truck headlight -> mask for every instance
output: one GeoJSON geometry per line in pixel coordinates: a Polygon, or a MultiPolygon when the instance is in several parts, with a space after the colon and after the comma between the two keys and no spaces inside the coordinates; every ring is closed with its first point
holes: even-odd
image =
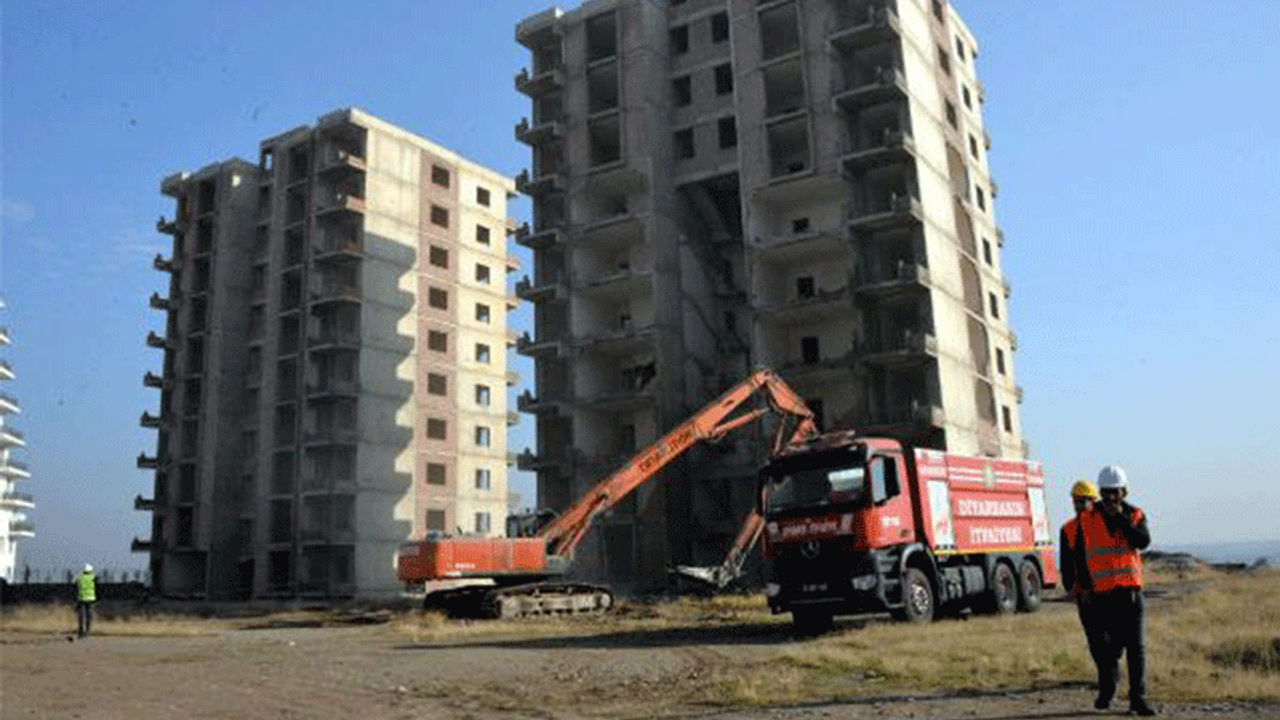
{"type": "Polygon", "coordinates": [[[775,583],[765,583],[764,590],[766,597],[771,598],[779,595],[781,589],[779,584],[775,583]]]}
{"type": "Polygon", "coordinates": [[[876,585],[876,576],[872,574],[853,577],[851,581],[853,589],[859,591],[865,591],[872,590],[876,585]]]}

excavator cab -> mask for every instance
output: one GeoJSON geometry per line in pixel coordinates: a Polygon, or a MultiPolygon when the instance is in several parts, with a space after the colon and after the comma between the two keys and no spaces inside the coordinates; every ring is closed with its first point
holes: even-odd
{"type": "Polygon", "coordinates": [[[506,537],[513,538],[529,538],[538,536],[542,529],[554,521],[558,514],[551,509],[544,508],[510,515],[506,518],[506,537]]]}

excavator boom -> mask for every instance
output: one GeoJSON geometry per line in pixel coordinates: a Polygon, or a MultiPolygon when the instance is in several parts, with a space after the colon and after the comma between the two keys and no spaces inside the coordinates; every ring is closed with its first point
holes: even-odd
{"type": "MultiPolygon", "coordinates": [[[[598,515],[614,507],[638,487],[658,476],[663,468],[700,440],[716,439],[771,412],[783,415],[770,451],[775,455],[791,442],[817,434],[813,415],[802,399],[770,370],[758,370],[606,477],[533,538],[437,538],[402,544],[398,561],[399,577],[406,585],[436,580],[473,579],[494,581],[500,590],[452,594],[452,602],[462,597],[462,604],[484,604],[489,612],[528,614],[541,611],[562,611],[566,607],[594,610],[609,606],[611,599],[606,588],[560,583],[553,586],[540,582],[568,571],[573,552],[598,515]],[[743,411],[742,406],[759,391],[767,406],[743,411]]],[[[748,518],[720,572],[736,575],[746,552],[754,545],[763,523],[754,511],[748,518]]]]}

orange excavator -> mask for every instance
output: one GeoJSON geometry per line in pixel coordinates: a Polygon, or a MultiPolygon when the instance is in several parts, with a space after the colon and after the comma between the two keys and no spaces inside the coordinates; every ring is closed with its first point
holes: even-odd
{"type": "MultiPolygon", "coordinates": [[[[597,516],[611,509],[639,487],[659,475],[660,470],[701,440],[717,440],[727,433],[773,412],[780,416],[770,454],[775,456],[790,444],[817,435],[814,416],[802,399],[771,370],[758,370],[650,446],[646,447],[590,490],[562,514],[539,527],[536,518],[518,517],[508,521],[509,534],[526,534],[530,537],[430,537],[401,545],[397,560],[399,578],[408,588],[435,581],[487,581],[481,585],[475,584],[427,593],[425,607],[443,610],[454,616],[502,618],[544,614],[605,611],[612,604],[613,596],[607,587],[568,580],[574,552],[597,516]],[[764,405],[745,410],[744,404],[760,392],[764,405]]],[[[755,510],[746,519],[723,564],[715,568],[678,567],[680,574],[722,586],[736,576],[747,553],[759,537],[763,522],[755,510]]]]}

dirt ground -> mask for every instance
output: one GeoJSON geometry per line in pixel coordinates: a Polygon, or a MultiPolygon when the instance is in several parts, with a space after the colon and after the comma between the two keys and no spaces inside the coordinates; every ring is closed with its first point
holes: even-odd
{"type": "MultiPolygon", "coordinates": [[[[149,637],[97,636],[73,642],[64,634],[11,631],[0,632],[0,718],[169,720],[193,718],[401,720],[409,718],[571,720],[579,718],[714,718],[718,720],[764,720],[836,718],[944,718],[1001,720],[1105,716],[1091,708],[1092,690],[1083,686],[966,696],[906,695],[837,703],[815,699],[802,705],[725,708],[694,692],[703,677],[719,676],[800,642],[784,621],[602,633],[597,625],[540,635],[523,631],[453,635],[423,641],[394,623],[324,627],[280,626],[252,629],[209,621],[217,626],[206,635],[149,637]]],[[[1164,718],[1231,718],[1249,720],[1280,717],[1280,706],[1218,705],[1175,705],[1159,703],[1164,718]]],[[[1044,611],[1067,612],[1062,604],[1044,611]]]]}

